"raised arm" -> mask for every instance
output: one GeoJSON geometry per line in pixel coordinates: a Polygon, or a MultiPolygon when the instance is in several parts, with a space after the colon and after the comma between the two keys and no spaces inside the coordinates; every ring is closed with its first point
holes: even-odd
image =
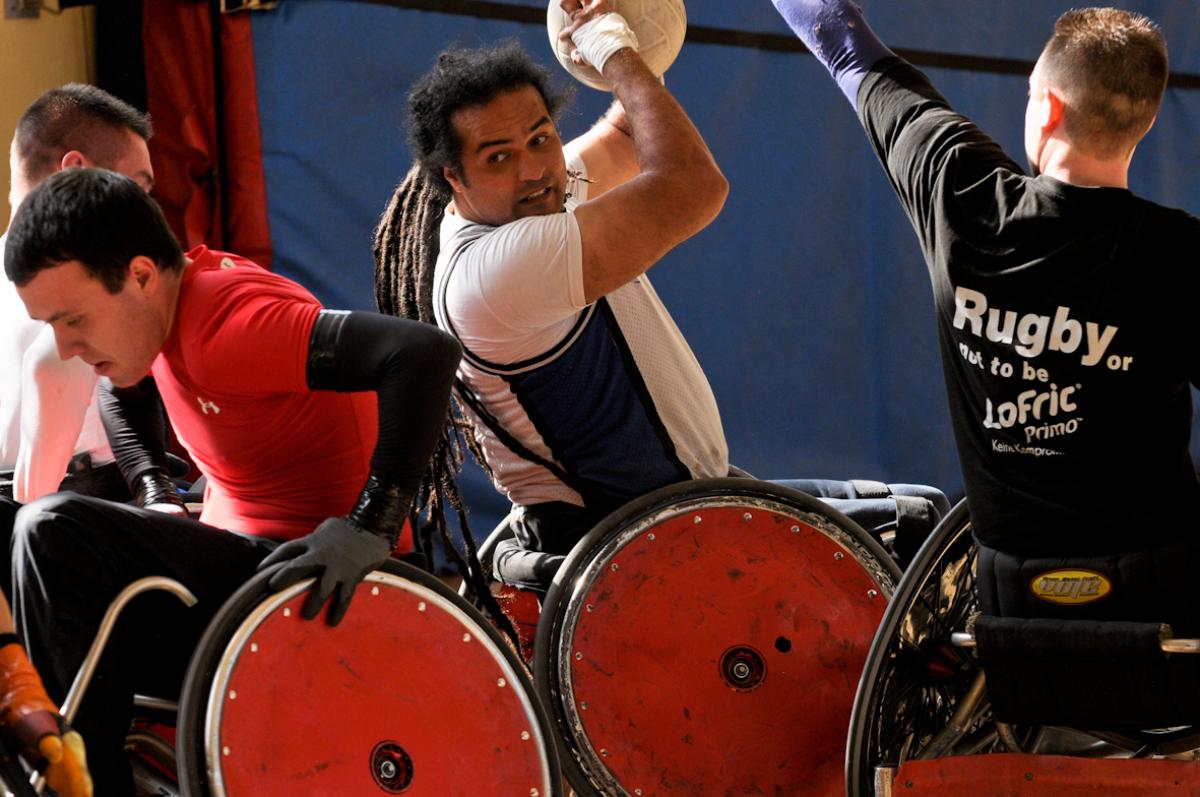
{"type": "Polygon", "coordinates": [[[582,159],[587,169],[589,182],[587,192],[588,201],[593,200],[609,190],[630,180],[639,173],[638,162],[630,127],[623,108],[615,99],[609,109],[588,131],[567,144],[564,149],[575,153],[582,159]]]}
{"type": "Polygon", "coordinates": [[[348,516],[327,519],[312,534],[279,547],[260,567],[287,562],[272,579],[269,586],[278,590],[311,576],[318,578],[301,612],[308,620],[316,616],[329,598],[337,592],[328,613],[328,623],[335,626],[345,614],[356,584],[391,555],[444,426],[452,383],[462,352],[457,340],[431,325],[369,312],[323,311],[318,315],[311,332],[306,377],[310,389],[346,392],[373,391],[377,394],[378,438],[371,460],[369,478],[348,516]]]}
{"type": "MultiPolygon", "coordinates": [[[[572,15],[573,23],[562,32],[571,37],[582,58],[598,68],[608,80],[624,112],[638,166],[638,174],[576,208],[582,243],[584,297],[590,303],[641,275],[671,249],[708,225],[718,214],[728,193],[728,185],[702,138],[682,108],[636,54],[628,27],[620,17],[611,14],[607,0],[563,0],[562,7],[572,15]]],[[[616,128],[609,136],[624,134],[616,128]]]]}
{"type": "Polygon", "coordinates": [[[971,122],[956,112],[922,73],[894,55],[879,41],[867,24],[861,9],[849,0],[771,0],[792,29],[831,74],[855,110],[928,256],[937,236],[937,192],[953,191],[1020,174],[1020,168],[971,122]]]}
{"type": "Polygon", "coordinates": [[[852,105],[856,105],[859,87],[870,68],[882,59],[893,55],[868,26],[861,8],[851,0],[772,0],[773,4],[796,35],[832,75],[843,93],[852,105]]]}

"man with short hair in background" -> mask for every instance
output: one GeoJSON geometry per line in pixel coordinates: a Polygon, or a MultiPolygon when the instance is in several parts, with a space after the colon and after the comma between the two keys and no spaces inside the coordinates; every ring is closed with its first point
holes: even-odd
{"type": "MultiPolygon", "coordinates": [[[[114,465],[112,453],[96,410],[94,372],[79,360],[61,360],[55,350],[52,332],[45,324],[29,319],[12,283],[0,276],[0,481],[8,482],[7,496],[23,503],[62,488],[109,497],[128,497],[125,485],[114,465]]],[[[147,115],[95,86],[73,83],[44,92],[23,114],[17,124],[10,151],[11,178],[9,200],[13,216],[27,193],[51,174],[67,167],[97,166],[125,174],[149,192],[154,180],[147,142],[152,133],[147,115]]],[[[0,237],[0,258],[4,239],[0,237]]]]}

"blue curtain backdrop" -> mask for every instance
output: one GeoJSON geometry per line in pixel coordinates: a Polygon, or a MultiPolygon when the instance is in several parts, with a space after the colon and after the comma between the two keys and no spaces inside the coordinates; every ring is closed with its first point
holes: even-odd
{"type": "MultiPolygon", "coordinates": [[[[709,228],[656,265],[650,276],[701,361],[716,392],[734,463],[762,477],[865,478],[935,484],[952,495],[962,490],[936,351],[930,290],[916,241],[848,105],[816,60],[805,54],[688,43],[666,80],[703,133],[733,187],[724,212],[709,228]]],[[[376,219],[411,161],[402,129],[406,91],[448,44],[471,46],[514,38],[571,84],[551,56],[544,26],[489,20],[343,0],[284,0],[275,11],[254,14],[253,28],[269,215],[277,270],[309,286],[331,308],[373,308],[371,238],[376,219]]],[[[1034,61],[1056,17],[1073,3],[1048,0],[927,0],[905,3],[861,0],[878,35],[893,47],[1034,61]]],[[[1199,212],[1200,90],[1171,89],[1156,126],[1135,157],[1132,190],[1158,202],[1199,212]]],[[[929,68],[928,74],[947,97],[1022,162],[1021,133],[1027,86],[1026,77],[929,68]]],[[[691,24],[766,33],[789,33],[768,0],[687,0],[691,24]]],[[[1164,25],[1176,72],[1200,72],[1193,4],[1160,0],[1117,4],[1147,14],[1164,25]]],[[[464,481],[477,535],[486,532],[507,506],[476,469],[464,481]]],[[[565,139],[581,133],[605,110],[610,96],[580,86],[575,104],[560,121],[565,139]]],[[[513,5],[546,7],[542,0],[508,0],[513,5]]]]}

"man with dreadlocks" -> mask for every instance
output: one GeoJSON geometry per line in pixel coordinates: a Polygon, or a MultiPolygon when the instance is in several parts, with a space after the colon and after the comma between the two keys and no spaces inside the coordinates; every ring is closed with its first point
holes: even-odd
{"type": "MultiPolygon", "coordinates": [[[[678,103],[638,56],[632,31],[606,0],[562,0],[573,21],[563,32],[577,48],[573,58],[596,66],[612,86],[617,101],[591,130],[563,147],[553,118],[561,99],[548,89],[548,76],[514,44],[493,49],[445,51],[409,97],[409,128],[417,163],[397,190],[376,234],[377,297],[382,310],[440,325],[454,334],[465,348],[458,392],[480,445],[473,449],[515,506],[509,522],[523,548],[565,554],[599,518],[630,499],[672,482],[728,474],[728,454],[716,402],[700,365],[644,274],[674,247],[704,228],[719,214],[729,187],[702,138],[678,103]]],[[[425,486],[435,511],[440,488],[457,504],[451,478],[461,456],[452,422],[425,486]]]]}

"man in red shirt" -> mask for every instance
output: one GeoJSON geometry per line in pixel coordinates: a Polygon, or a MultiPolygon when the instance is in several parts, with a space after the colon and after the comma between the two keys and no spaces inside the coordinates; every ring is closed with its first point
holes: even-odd
{"type": "Polygon", "coordinates": [[[61,357],[80,357],[115,386],[108,410],[131,429],[112,442],[125,476],[136,484],[149,459],[129,444],[140,418],[135,387],[152,372],[178,437],[209,481],[200,522],[84,497],[52,496],[21,509],[14,534],[14,606],[17,623],[52,695],[61,695],[86,652],[107,603],[129,582],[149,574],[172,576],[193,591],[200,603],[191,610],[148,600],[125,622],[81,709],[77,724],[88,740],[97,794],[131,794],[132,785],[122,749],[133,692],[177,690],[189,656],[204,626],[223,601],[261,565],[285,562],[270,584],[277,589],[314,575],[317,579],[302,612],[311,620],[332,596],[327,622],[340,622],[358,581],[390,556],[440,432],[461,348],[451,337],[429,325],[367,313],[327,311],[302,287],[236,256],[198,248],[184,255],[156,206],[135,183],[110,171],[79,169],[53,176],[29,195],[10,227],[5,268],[31,315],[52,325],[61,357]]]}

